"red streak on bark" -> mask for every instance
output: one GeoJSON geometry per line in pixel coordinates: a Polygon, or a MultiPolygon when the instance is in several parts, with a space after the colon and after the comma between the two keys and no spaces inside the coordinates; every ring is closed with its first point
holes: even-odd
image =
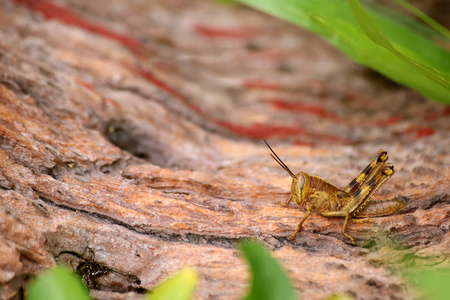
{"type": "Polygon", "coordinates": [[[424,119],[427,121],[435,121],[441,118],[441,117],[445,117],[450,115],[450,107],[446,107],[442,112],[431,113],[427,113],[424,115],[424,119]]]}
{"type": "Polygon", "coordinates": [[[141,47],[141,43],[137,40],[126,35],[118,33],[96,24],[85,20],[73,13],[70,9],[48,1],[34,0],[14,0],[18,3],[23,4],[29,7],[33,10],[39,12],[44,15],[45,18],[50,19],[54,19],[66,24],[81,28],[93,33],[100,35],[113,40],[117,41],[132,50],[137,50],[141,47]]]}
{"type": "Polygon", "coordinates": [[[420,138],[432,135],[436,132],[435,131],[433,128],[429,127],[425,127],[423,128],[417,128],[416,131],[416,137],[419,138],[420,138]]]}
{"type": "Polygon", "coordinates": [[[382,120],[376,120],[375,123],[377,126],[384,127],[397,124],[400,122],[400,118],[395,116],[382,120]]]}
{"type": "Polygon", "coordinates": [[[95,91],[94,87],[91,85],[81,80],[77,79],[76,78],[76,83],[81,86],[91,91],[95,91]]]}
{"type": "Polygon", "coordinates": [[[141,70],[137,70],[137,73],[142,77],[148,81],[152,83],[161,89],[165,91],[175,97],[184,101],[184,96],[175,90],[167,84],[159,79],[149,72],[147,71],[141,70]]]}
{"type": "Polygon", "coordinates": [[[237,124],[226,121],[221,120],[217,120],[218,124],[226,128],[237,135],[244,137],[256,139],[276,137],[280,138],[292,135],[299,134],[304,134],[305,130],[302,128],[289,127],[281,126],[276,126],[259,123],[254,123],[249,125],[245,125],[237,124]]]}
{"type": "Polygon", "coordinates": [[[309,147],[315,146],[315,144],[311,142],[307,142],[302,140],[298,140],[298,139],[294,141],[294,144],[300,146],[311,146],[309,147]]]}
{"type": "Polygon", "coordinates": [[[449,116],[450,114],[450,106],[448,107],[444,110],[444,116],[449,116]]]}
{"type": "Polygon", "coordinates": [[[203,116],[207,118],[208,116],[203,109],[199,106],[190,102],[186,99],[184,95],[183,95],[161,80],[149,72],[144,70],[136,70],[137,73],[146,80],[155,85],[169,94],[173,96],[189,107],[196,112],[203,116]]]}
{"type": "Polygon", "coordinates": [[[440,117],[444,115],[445,114],[439,113],[426,113],[424,116],[424,120],[427,121],[435,121],[439,119],[440,117]]]}
{"type": "MultiPolygon", "coordinates": [[[[76,83],[81,86],[91,91],[100,95],[95,89],[93,86],[79,79],[76,79],[76,83]]],[[[120,106],[118,102],[110,98],[103,98],[105,102],[114,106],[118,107],[120,106]]]]}
{"type": "Polygon", "coordinates": [[[245,80],[243,84],[245,88],[254,89],[273,90],[280,90],[281,88],[281,86],[275,83],[269,82],[261,79],[258,79],[254,80],[245,80]]]}
{"type": "Polygon", "coordinates": [[[255,35],[258,31],[255,29],[247,27],[235,28],[227,28],[215,27],[204,24],[198,24],[193,27],[195,33],[208,38],[218,39],[216,38],[225,39],[247,39],[255,35]]]}
{"type": "Polygon", "coordinates": [[[105,102],[116,107],[119,107],[120,106],[118,102],[110,98],[105,98],[105,100],[104,98],[105,102]]]}
{"type": "Polygon", "coordinates": [[[436,132],[435,131],[433,128],[429,127],[422,127],[414,126],[414,125],[410,127],[402,132],[403,133],[409,134],[411,133],[415,134],[415,135],[417,139],[432,135],[436,132]]]}
{"type": "Polygon", "coordinates": [[[287,110],[293,112],[298,112],[310,114],[334,120],[341,120],[338,116],[328,112],[320,106],[301,103],[299,102],[290,102],[278,99],[271,99],[267,101],[275,108],[283,110],[287,110]]]}

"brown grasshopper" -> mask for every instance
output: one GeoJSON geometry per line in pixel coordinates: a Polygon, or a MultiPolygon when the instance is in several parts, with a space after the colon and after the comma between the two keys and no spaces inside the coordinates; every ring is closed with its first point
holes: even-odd
{"type": "Polygon", "coordinates": [[[394,168],[392,164],[388,162],[387,152],[383,150],[379,150],[372,161],[356,178],[351,181],[347,187],[341,189],[318,177],[302,172],[294,174],[287,166],[277,155],[267,142],[264,141],[271,151],[272,158],[292,177],[291,194],[289,198],[285,203],[277,202],[277,204],[288,205],[292,199],[299,205],[306,206],[306,213],[299,223],[295,232],[291,235],[290,239],[293,240],[312,211],[315,211],[325,217],[345,217],[342,233],[346,237],[355,245],[355,240],[346,231],[349,220],[353,218],[366,218],[359,221],[368,220],[369,217],[376,217],[394,214],[406,206],[403,202],[396,199],[381,201],[369,201],[372,196],[394,173],[394,168]]]}

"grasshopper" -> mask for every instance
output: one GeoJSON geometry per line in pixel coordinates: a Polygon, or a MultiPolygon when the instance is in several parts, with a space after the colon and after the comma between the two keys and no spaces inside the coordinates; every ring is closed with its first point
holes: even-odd
{"type": "Polygon", "coordinates": [[[378,217],[393,214],[406,207],[405,203],[397,199],[381,201],[371,201],[370,199],[375,192],[394,174],[394,168],[392,164],[388,162],[387,152],[383,150],[379,150],[374,158],[364,170],[343,189],[341,189],[326,181],[316,176],[310,175],[304,172],[294,174],[278,156],[266,141],[264,141],[271,151],[272,158],[292,177],[291,192],[289,199],[285,202],[277,202],[277,204],[288,205],[292,199],[299,205],[306,206],[306,213],[299,223],[296,230],[289,238],[293,240],[302,227],[304,221],[308,218],[312,211],[314,211],[325,217],[344,217],[345,219],[342,231],[343,235],[350,240],[354,246],[356,241],[346,232],[348,223],[353,218],[365,218],[358,221],[370,220],[369,217],[378,217]]]}

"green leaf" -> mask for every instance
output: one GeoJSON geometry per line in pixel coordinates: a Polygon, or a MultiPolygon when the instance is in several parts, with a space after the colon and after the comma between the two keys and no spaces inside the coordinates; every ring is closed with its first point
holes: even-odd
{"type": "Polygon", "coordinates": [[[440,84],[447,89],[450,96],[450,75],[442,72],[426,64],[414,59],[410,55],[405,55],[398,51],[391,43],[384,33],[382,29],[379,25],[361,5],[358,0],[348,0],[351,8],[357,20],[368,37],[377,44],[385,48],[412,67],[434,81],[440,84]]]}
{"type": "Polygon", "coordinates": [[[62,299],[67,300],[79,300],[90,299],[88,290],[82,282],[80,277],[63,266],[59,266],[39,276],[29,284],[26,295],[28,300],[58,300],[62,299]]]}
{"type": "Polygon", "coordinates": [[[241,250],[250,265],[252,276],[252,281],[250,293],[248,295],[245,299],[248,300],[279,300],[277,299],[290,300],[299,299],[296,295],[295,291],[288,278],[274,258],[260,245],[254,242],[246,242],[241,245],[241,250]]]}
{"type": "Polygon", "coordinates": [[[374,9],[375,5],[368,6],[368,10],[361,13],[361,6],[356,0],[350,1],[356,8],[358,18],[364,25],[360,25],[347,0],[238,0],[239,2],[301,26],[323,37],[356,61],[365,65],[401,84],[414,88],[428,98],[450,104],[450,52],[440,47],[422,35],[428,29],[419,23],[412,20],[405,21],[405,17],[401,16],[395,17],[395,12],[383,13],[387,9],[374,9]],[[364,17],[368,15],[371,21],[365,22],[364,17]]]}
{"type": "Polygon", "coordinates": [[[198,280],[197,274],[195,270],[191,268],[187,268],[175,274],[176,275],[162,283],[154,289],[152,293],[147,295],[144,300],[186,300],[192,299],[198,280]]]}
{"type": "Polygon", "coordinates": [[[427,270],[423,270],[411,276],[411,281],[415,282],[415,286],[421,290],[424,294],[424,299],[435,300],[446,300],[450,299],[450,269],[436,268],[427,270]]]}

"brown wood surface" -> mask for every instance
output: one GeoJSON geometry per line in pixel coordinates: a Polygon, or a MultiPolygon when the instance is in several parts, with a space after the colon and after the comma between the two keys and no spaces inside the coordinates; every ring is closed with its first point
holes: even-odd
{"type": "Polygon", "coordinates": [[[62,251],[70,251],[100,264],[117,271],[101,277],[90,295],[98,299],[136,299],[184,266],[195,266],[201,277],[195,299],[240,299],[248,286],[249,273],[235,246],[242,240],[250,237],[265,243],[279,260],[304,299],[322,299],[334,293],[347,294],[358,299],[405,299],[414,297],[398,269],[406,265],[432,265],[450,256],[450,107],[429,100],[354,63],[320,39],[307,32],[241,6],[222,6],[210,1],[165,0],[161,1],[3,0],[0,7],[0,299],[21,299],[28,280],[60,261],[76,267],[83,259],[62,251]],[[387,150],[397,173],[377,192],[375,199],[401,198],[408,206],[397,215],[373,219],[374,223],[350,223],[348,233],[358,240],[354,247],[341,234],[343,220],[311,215],[294,241],[288,240],[306,210],[293,204],[284,208],[274,203],[288,198],[291,179],[271,158],[261,138],[266,138],[293,172],[302,171],[319,176],[339,186],[346,186],[367,164],[379,148],[387,150]],[[130,282],[127,274],[139,277],[141,283],[130,282]]]}

